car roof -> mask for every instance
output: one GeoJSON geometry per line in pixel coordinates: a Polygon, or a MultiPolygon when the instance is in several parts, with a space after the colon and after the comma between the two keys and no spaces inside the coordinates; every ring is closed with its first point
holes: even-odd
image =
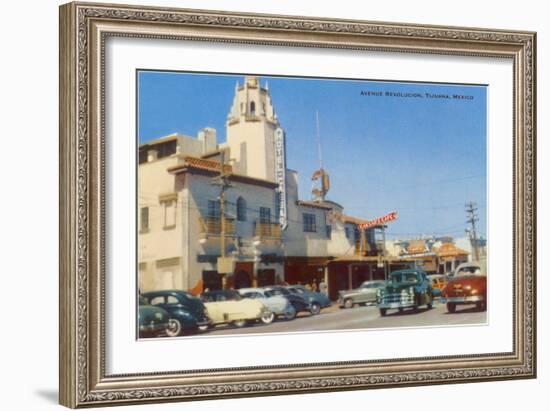
{"type": "Polygon", "coordinates": [[[402,269],[404,270],[399,270],[391,272],[390,275],[408,273],[425,273],[425,271],[420,269],[402,269]]]}
{"type": "Polygon", "coordinates": [[[201,294],[207,295],[205,294],[212,294],[210,295],[217,294],[236,293],[238,293],[238,291],[233,289],[220,289],[218,290],[213,290],[205,291],[201,294]]]}
{"type": "Polygon", "coordinates": [[[460,264],[456,267],[456,271],[457,271],[462,268],[467,267],[473,267],[481,269],[482,267],[480,263],[474,262],[466,262],[460,264]]]}
{"type": "Polygon", "coordinates": [[[174,295],[176,294],[188,296],[193,295],[188,292],[183,290],[173,289],[167,289],[165,290],[159,290],[144,292],[141,293],[142,296],[148,296],[146,297],[165,295],[174,295]]]}
{"type": "Polygon", "coordinates": [[[240,292],[238,293],[256,292],[263,292],[264,290],[264,289],[256,287],[250,287],[246,288],[242,288],[236,291],[240,292]]]}

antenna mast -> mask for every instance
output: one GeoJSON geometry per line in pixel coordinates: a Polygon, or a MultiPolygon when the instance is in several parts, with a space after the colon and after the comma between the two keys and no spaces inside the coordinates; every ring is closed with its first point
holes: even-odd
{"type": "Polygon", "coordinates": [[[329,189],[329,177],[323,167],[322,154],[320,133],[319,120],[319,115],[317,110],[316,112],[316,123],[318,146],[318,152],[320,167],[319,169],[315,171],[312,177],[313,184],[312,193],[315,200],[323,201],[329,189]],[[321,187],[316,188],[314,183],[319,179],[319,186],[321,187]]]}
{"type": "Polygon", "coordinates": [[[316,127],[317,133],[318,149],[318,153],[320,166],[320,170],[323,170],[322,154],[321,143],[320,133],[319,120],[319,115],[317,110],[316,112],[316,127]]]}

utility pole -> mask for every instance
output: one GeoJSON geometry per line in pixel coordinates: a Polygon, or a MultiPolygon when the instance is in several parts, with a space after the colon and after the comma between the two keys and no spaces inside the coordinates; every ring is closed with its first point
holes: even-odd
{"type": "Polygon", "coordinates": [[[466,203],[466,212],[468,218],[466,222],[471,224],[470,236],[470,240],[475,253],[475,257],[476,261],[479,261],[479,252],[477,236],[476,229],[476,223],[479,219],[476,213],[477,209],[478,209],[476,203],[470,201],[469,203],[466,203]]]}
{"type": "MultiPolygon", "coordinates": [[[[220,268],[220,263],[225,260],[226,254],[226,231],[225,208],[225,192],[227,188],[231,187],[231,185],[228,181],[228,175],[225,171],[225,153],[222,149],[220,153],[220,168],[219,175],[213,180],[212,184],[219,185],[220,187],[220,195],[219,197],[220,203],[220,258],[218,261],[218,271],[220,268]]],[[[222,288],[226,289],[226,273],[219,272],[222,277],[222,288]]]]}

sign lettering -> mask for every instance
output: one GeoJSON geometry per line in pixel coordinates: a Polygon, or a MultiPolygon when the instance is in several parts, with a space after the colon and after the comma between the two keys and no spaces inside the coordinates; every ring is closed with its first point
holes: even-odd
{"type": "Polygon", "coordinates": [[[364,230],[375,226],[381,225],[387,222],[396,220],[397,218],[397,211],[392,211],[386,215],[366,222],[361,224],[358,226],[360,230],[364,230]]]}
{"type": "Polygon", "coordinates": [[[280,128],[275,129],[275,177],[278,184],[278,195],[279,221],[282,230],[285,230],[288,224],[287,215],[286,179],[286,170],[285,147],[285,138],[284,131],[280,128]]]}

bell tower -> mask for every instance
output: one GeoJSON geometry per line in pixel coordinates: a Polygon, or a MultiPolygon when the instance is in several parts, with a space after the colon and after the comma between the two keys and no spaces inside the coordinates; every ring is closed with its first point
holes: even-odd
{"type": "Polygon", "coordinates": [[[275,167],[275,131],[279,126],[279,122],[272,104],[267,83],[262,87],[258,77],[253,76],[246,76],[242,85],[237,82],[233,102],[227,118],[226,126],[227,136],[227,143],[230,149],[231,157],[235,162],[235,168],[241,174],[276,182],[275,167]]]}

